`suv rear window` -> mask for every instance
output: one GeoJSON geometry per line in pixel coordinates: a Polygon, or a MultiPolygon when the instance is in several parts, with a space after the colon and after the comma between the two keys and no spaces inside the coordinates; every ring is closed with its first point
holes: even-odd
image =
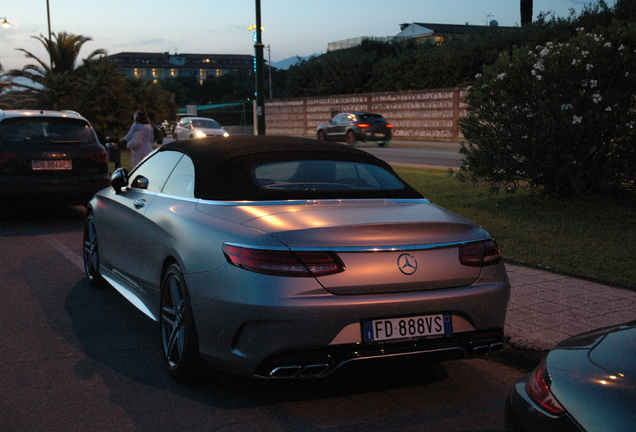
{"type": "Polygon", "coordinates": [[[381,116],[383,115],[375,114],[363,114],[359,116],[361,120],[383,120],[385,119],[381,116]]]}
{"type": "Polygon", "coordinates": [[[76,119],[49,117],[20,117],[6,119],[0,123],[0,143],[11,144],[37,145],[48,144],[66,144],[70,145],[91,144],[96,142],[96,137],[91,127],[86,122],[76,119]]]}

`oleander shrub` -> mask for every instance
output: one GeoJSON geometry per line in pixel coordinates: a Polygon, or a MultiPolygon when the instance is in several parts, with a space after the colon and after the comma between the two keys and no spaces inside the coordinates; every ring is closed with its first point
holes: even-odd
{"type": "Polygon", "coordinates": [[[532,47],[515,47],[500,55],[493,65],[484,66],[484,72],[475,79],[467,94],[467,115],[460,120],[460,127],[465,139],[459,152],[465,157],[458,175],[463,180],[488,182],[493,190],[513,191],[522,188],[530,188],[549,196],[580,196],[636,189],[636,26],[632,23],[618,22],[600,32],[579,28],[570,39],[560,43],[548,43],[532,47]]]}

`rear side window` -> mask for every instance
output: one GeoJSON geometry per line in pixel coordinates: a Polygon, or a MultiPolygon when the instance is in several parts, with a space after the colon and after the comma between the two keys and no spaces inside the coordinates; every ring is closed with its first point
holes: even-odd
{"type": "Polygon", "coordinates": [[[348,161],[309,160],[289,161],[264,164],[255,167],[253,171],[253,178],[259,188],[267,190],[283,190],[296,191],[300,190],[317,191],[336,191],[351,190],[364,191],[397,190],[404,189],[404,184],[390,172],[379,166],[348,161]]]}
{"type": "Polygon", "coordinates": [[[66,144],[71,145],[92,144],[96,142],[96,137],[90,125],[83,120],[66,118],[48,117],[22,117],[18,118],[11,118],[0,122],[0,142],[10,144],[34,145],[51,144],[66,144]]]}
{"type": "Polygon", "coordinates": [[[154,192],[160,192],[163,188],[168,178],[183,155],[182,153],[173,151],[165,151],[163,152],[156,152],[133,170],[130,175],[131,180],[130,187],[137,189],[143,189],[154,192]]]}
{"type": "Polygon", "coordinates": [[[194,197],[194,189],[195,175],[194,166],[189,156],[183,156],[170,175],[162,190],[163,193],[186,197],[194,197]]]}

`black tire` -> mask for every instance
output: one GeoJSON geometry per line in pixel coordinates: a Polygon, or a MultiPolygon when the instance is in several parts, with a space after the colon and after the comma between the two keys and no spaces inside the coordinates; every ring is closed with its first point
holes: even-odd
{"type": "Polygon", "coordinates": [[[317,139],[320,140],[326,140],[327,138],[325,132],[323,130],[319,130],[317,133],[317,139]]]}
{"type": "Polygon", "coordinates": [[[347,144],[353,146],[356,144],[357,140],[354,132],[353,131],[349,131],[346,133],[346,137],[345,139],[347,144]]]}
{"type": "Polygon", "coordinates": [[[178,135],[175,133],[173,133],[173,138],[174,142],[178,142],[179,140],[178,135]]]}
{"type": "Polygon", "coordinates": [[[160,312],[159,323],[164,365],[172,378],[182,381],[189,381],[202,375],[205,369],[202,359],[199,352],[198,338],[190,301],[185,281],[178,265],[172,264],[165,273],[162,280],[161,289],[160,312]]]}
{"type": "Polygon", "coordinates": [[[386,141],[384,142],[378,142],[378,146],[381,147],[389,147],[390,145],[390,141],[386,141]]]}
{"type": "Polygon", "coordinates": [[[85,274],[90,284],[97,287],[101,287],[105,284],[100,272],[100,265],[97,232],[93,215],[89,214],[86,219],[85,223],[83,241],[83,255],[85,274]]]}

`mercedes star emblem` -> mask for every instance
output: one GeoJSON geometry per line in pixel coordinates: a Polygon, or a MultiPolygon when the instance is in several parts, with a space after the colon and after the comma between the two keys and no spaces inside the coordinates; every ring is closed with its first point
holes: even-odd
{"type": "Polygon", "coordinates": [[[412,275],[417,269],[417,261],[412,255],[404,253],[398,257],[398,262],[397,260],[398,267],[403,274],[407,275],[412,275]]]}

